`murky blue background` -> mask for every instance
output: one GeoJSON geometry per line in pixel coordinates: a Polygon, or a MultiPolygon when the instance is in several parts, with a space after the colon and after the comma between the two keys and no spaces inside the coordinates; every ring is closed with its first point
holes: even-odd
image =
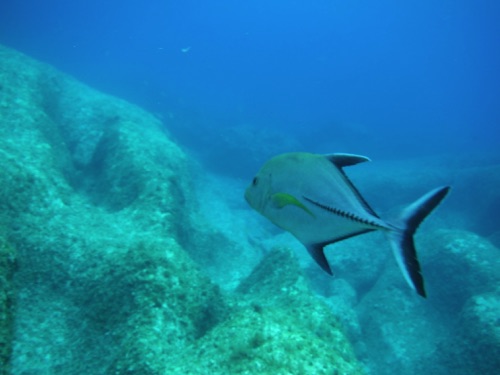
{"type": "Polygon", "coordinates": [[[197,128],[199,137],[244,123],[253,127],[271,129],[299,139],[304,148],[324,152],[349,151],[387,158],[484,151],[495,151],[499,137],[500,104],[500,49],[498,45],[500,5],[497,1],[439,1],[403,2],[391,0],[373,2],[361,1],[191,1],[77,1],[49,0],[17,1],[7,0],[0,3],[0,42],[49,63],[98,89],[125,98],[167,118],[173,116],[197,128]]]}

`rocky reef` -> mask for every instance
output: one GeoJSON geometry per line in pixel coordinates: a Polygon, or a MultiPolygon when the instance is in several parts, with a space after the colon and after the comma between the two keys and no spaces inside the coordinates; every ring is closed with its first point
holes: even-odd
{"type": "Polygon", "coordinates": [[[272,251],[234,292],[222,291],[207,275],[196,261],[195,243],[202,243],[206,254],[233,247],[233,243],[204,222],[201,229],[191,179],[192,166],[188,156],[172,140],[164,126],[157,118],[126,102],[99,93],[45,65],[7,48],[0,47],[0,223],[2,239],[0,243],[0,281],[2,285],[0,304],[2,339],[0,346],[3,366],[9,365],[11,374],[299,374],[361,374],[360,366],[342,329],[325,304],[311,293],[294,258],[286,251],[272,251]]]}
{"type": "Polygon", "coordinates": [[[14,298],[15,292],[12,280],[16,262],[16,251],[7,242],[2,236],[0,239],[0,375],[9,374],[9,360],[11,356],[12,346],[14,303],[14,298]]]}

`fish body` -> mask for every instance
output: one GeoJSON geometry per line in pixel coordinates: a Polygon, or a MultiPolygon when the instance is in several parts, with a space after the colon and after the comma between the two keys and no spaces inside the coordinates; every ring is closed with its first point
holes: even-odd
{"type": "Polygon", "coordinates": [[[343,171],[345,167],[368,161],[367,157],[350,154],[337,154],[323,155],[307,153],[287,153],[275,157],[265,163],[246,190],[245,197],[250,206],[281,228],[291,233],[306,247],[312,257],[325,272],[333,274],[324,253],[324,246],[358,235],[377,230],[383,231],[388,238],[399,266],[408,284],[422,296],[426,296],[423,279],[413,240],[413,235],[421,221],[434,209],[447,194],[449,187],[441,187],[430,192],[405,209],[397,220],[390,222],[381,219],[364,199],[343,171]]]}

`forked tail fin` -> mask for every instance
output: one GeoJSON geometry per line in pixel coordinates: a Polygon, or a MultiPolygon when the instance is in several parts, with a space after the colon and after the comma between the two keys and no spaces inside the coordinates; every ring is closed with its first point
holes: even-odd
{"type": "Polygon", "coordinates": [[[426,297],[424,282],[414,243],[413,236],[421,222],[426,218],[448,193],[450,187],[446,186],[435,189],[431,191],[404,209],[399,218],[399,222],[395,223],[397,229],[389,231],[387,233],[396,260],[408,284],[422,297],[426,297]]]}

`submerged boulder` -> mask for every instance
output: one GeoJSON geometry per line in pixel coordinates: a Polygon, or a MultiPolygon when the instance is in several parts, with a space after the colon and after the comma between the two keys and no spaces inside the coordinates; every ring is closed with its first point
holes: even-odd
{"type": "Polygon", "coordinates": [[[359,364],[355,358],[351,347],[338,323],[325,305],[312,295],[301,273],[297,262],[288,250],[276,249],[269,253],[240,285],[236,294],[230,297],[232,311],[224,321],[214,327],[198,340],[176,351],[175,355],[171,356],[166,367],[166,373],[179,374],[268,374],[362,374],[359,364]]]}
{"type": "Polygon", "coordinates": [[[185,154],[170,139],[157,119],[132,105],[96,92],[42,64],[37,63],[5,48],[0,48],[1,107],[4,114],[0,130],[0,162],[3,168],[0,178],[1,213],[8,237],[18,251],[18,268],[13,278],[17,286],[13,351],[11,361],[12,373],[90,373],[125,372],[133,361],[137,374],[161,372],[163,358],[178,347],[201,336],[223,316],[225,304],[217,287],[202,274],[180,244],[186,233],[185,215],[190,186],[185,154]]]}
{"type": "Polygon", "coordinates": [[[352,347],[345,335],[344,330],[339,321],[335,319],[328,306],[311,293],[307,281],[301,273],[299,264],[290,250],[282,249],[273,249],[261,262],[249,277],[241,283],[238,292],[245,295],[245,300],[250,301],[253,310],[264,317],[268,317],[269,325],[266,330],[273,350],[267,349],[270,356],[281,357],[286,360],[289,366],[281,364],[276,373],[290,373],[325,374],[338,373],[353,374],[362,373],[354,355],[352,347]],[[291,358],[287,358],[287,353],[292,354],[291,358]]]}
{"type": "Polygon", "coordinates": [[[497,375],[500,365],[500,288],[493,292],[477,295],[469,299],[460,316],[459,321],[453,333],[453,339],[448,342],[443,342],[438,352],[439,364],[450,372],[459,375],[478,373],[485,375],[497,375]]]}
{"type": "MultiPolygon", "coordinates": [[[[359,374],[358,364],[343,334],[327,308],[309,292],[292,257],[273,254],[280,267],[271,267],[270,257],[257,268],[235,294],[223,293],[201,270],[194,260],[197,251],[188,248],[199,234],[191,213],[195,208],[187,156],[171,139],[158,120],[135,106],[97,92],[54,70],[6,48],[0,46],[0,166],[0,223],[11,246],[16,249],[16,268],[12,278],[16,286],[12,341],[4,344],[13,350],[10,360],[11,374],[196,374],[259,373],[359,374]]],[[[232,243],[219,238],[216,242],[232,247],[232,243]]]]}
{"type": "Polygon", "coordinates": [[[422,362],[434,362],[433,355],[437,345],[437,339],[446,336],[449,328],[448,322],[441,322],[440,317],[428,302],[416,294],[405,285],[399,287],[398,280],[401,276],[396,266],[391,264],[375,286],[362,300],[356,308],[361,328],[360,340],[362,341],[359,346],[367,349],[362,352],[363,356],[362,360],[367,364],[373,374],[385,374],[388,368],[395,373],[413,375],[422,374],[417,369],[422,362]]]}
{"type": "Polygon", "coordinates": [[[500,261],[498,257],[499,249],[493,246],[491,242],[474,233],[456,230],[439,230],[422,239],[421,261],[429,292],[429,301],[437,308],[453,314],[459,314],[468,299],[473,296],[492,291],[500,282],[500,275],[498,271],[500,267],[500,261]]]}
{"type": "Polygon", "coordinates": [[[385,368],[397,369],[397,373],[443,375],[448,373],[467,374],[479,372],[485,374],[493,374],[498,368],[498,293],[499,277],[498,250],[487,240],[469,232],[454,230],[437,230],[419,238],[420,257],[428,294],[428,299],[421,299],[407,286],[395,264],[388,264],[385,271],[372,290],[367,293],[356,308],[363,333],[363,342],[368,348],[366,361],[374,373],[384,373],[385,368]]]}
{"type": "Polygon", "coordinates": [[[16,263],[16,254],[15,250],[4,237],[0,237],[0,375],[10,374],[9,367],[9,360],[11,356],[12,350],[13,321],[14,305],[14,299],[15,291],[12,279],[16,263]]]}

